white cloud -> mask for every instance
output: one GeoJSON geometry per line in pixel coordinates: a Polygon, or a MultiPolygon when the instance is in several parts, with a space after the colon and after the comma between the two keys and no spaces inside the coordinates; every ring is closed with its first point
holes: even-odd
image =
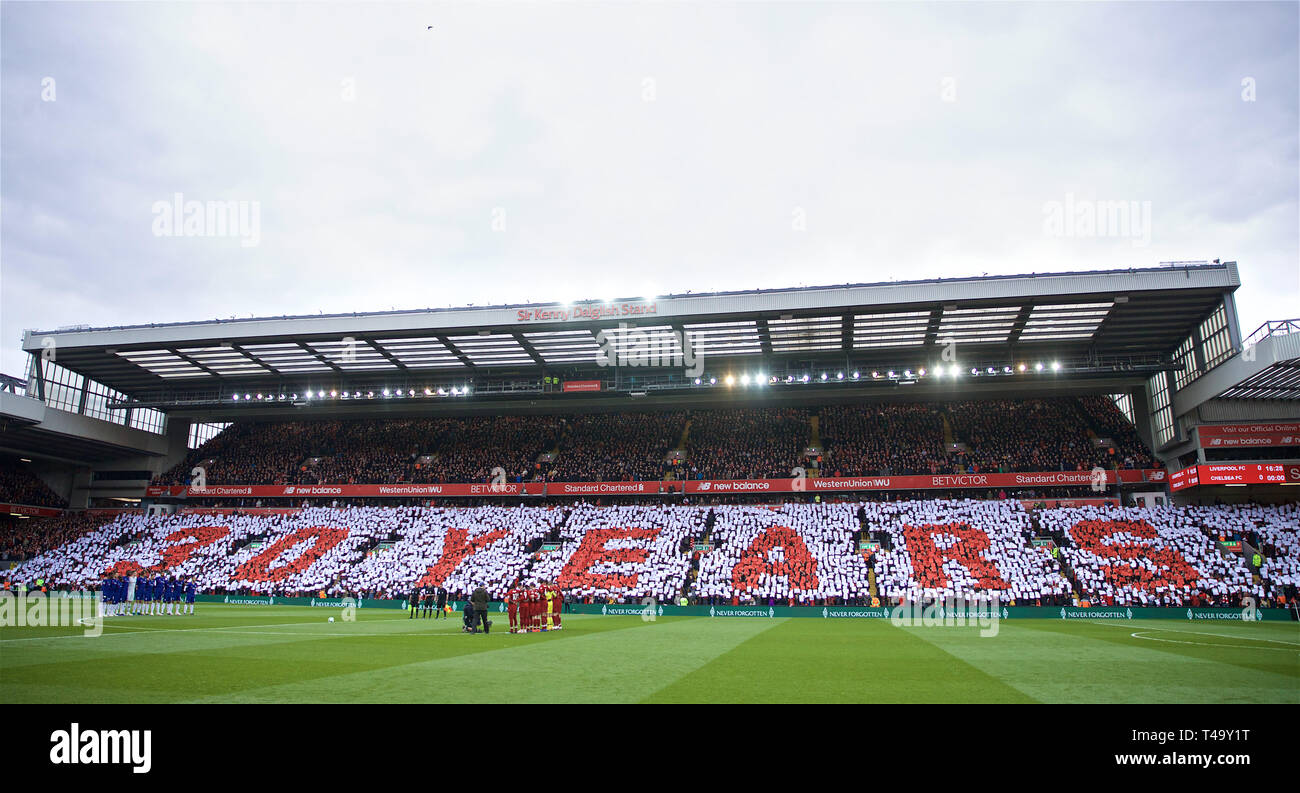
{"type": "Polygon", "coordinates": [[[1297,229],[1297,13],[1294,5],[1124,4],[925,5],[341,4],[8,4],[2,6],[3,235],[0,239],[0,371],[21,373],[20,330],[78,323],[111,324],[637,294],[650,284],[677,291],[1151,265],[1171,259],[1237,259],[1245,282],[1237,297],[1243,327],[1293,314],[1300,299],[1297,229]],[[261,203],[261,245],[247,250],[231,239],[155,238],[149,207],[177,192],[198,200],[249,200],[261,203]],[[1121,239],[1051,239],[1042,233],[1042,208],[1072,193],[1085,199],[1151,201],[1153,237],[1145,249],[1121,239]],[[58,80],[58,102],[40,102],[40,78],[58,80]],[[1241,102],[1240,79],[1256,78],[1258,101],[1241,102]],[[945,77],[954,80],[955,102],[940,97],[945,77]],[[806,232],[790,228],[796,208],[807,218],[806,232]],[[491,228],[503,210],[505,231],[491,228]]]}

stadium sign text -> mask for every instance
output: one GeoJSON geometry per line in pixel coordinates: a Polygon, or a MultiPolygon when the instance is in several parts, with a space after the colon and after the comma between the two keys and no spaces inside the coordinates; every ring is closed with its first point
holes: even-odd
{"type": "MultiPolygon", "coordinates": [[[[1093,474],[1088,471],[1060,471],[1056,472],[1002,473],[958,475],[920,475],[836,478],[832,477],[731,480],[584,482],[470,483],[371,485],[208,485],[203,489],[181,486],[147,486],[146,497],[195,498],[237,496],[259,498],[345,497],[349,498],[404,497],[533,496],[600,494],[647,495],[677,493],[784,493],[812,491],[844,492],[864,490],[993,488],[997,487],[1054,486],[1091,487],[1093,474]]],[[[1108,484],[1118,480],[1125,483],[1163,482],[1166,474],[1162,469],[1105,471],[1108,484]]],[[[1281,480],[1283,467],[1278,465],[1277,475],[1281,480]]]]}
{"type": "Polygon", "coordinates": [[[657,314],[658,302],[627,302],[621,303],[567,306],[563,308],[518,309],[516,317],[516,322],[560,322],[594,320],[617,317],[625,317],[657,314]]]}

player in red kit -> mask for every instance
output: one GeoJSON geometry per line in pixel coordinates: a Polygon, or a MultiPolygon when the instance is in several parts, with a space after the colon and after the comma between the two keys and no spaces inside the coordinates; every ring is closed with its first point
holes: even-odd
{"type": "Polygon", "coordinates": [[[530,589],[530,627],[534,630],[539,630],[542,626],[543,592],[541,586],[535,586],[530,589]]]}
{"type": "Polygon", "coordinates": [[[517,588],[512,588],[507,593],[505,597],[508,611],[509,625],[509,631],[513,633],[517,632],[518,626],[518,610],[519,600],[517,588]]]}
{"type": "Polygon", "coordinates": [[[561,625],[561,614],[563,599],[563,594],[557,581],[550,586],[553,592],[553,599],[551,604],[552,610],[552,628],[559,629],[561,625]]]}

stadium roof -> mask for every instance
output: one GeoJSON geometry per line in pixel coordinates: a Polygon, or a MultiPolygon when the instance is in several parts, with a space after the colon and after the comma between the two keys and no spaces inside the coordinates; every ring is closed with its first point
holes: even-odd
{"type": "Polygon", "coordinates": [[[577,370],[596,365],[601,340],[620,351],[631,333],[665,353],[680,352],[680,339],[689,338],[696,354],[714,359],[836,359],[863,363],[921,359],[951,338],[967,357],[1015,354],[1111,356],[1169,353],[1240,284],[1235,262],[1181,264],[1153,268],[908,281],[599,300],[327,315],[272,317],[25,332],[23,348],[34,354],[53,348],[58,365],[127,394],[300,383],[329,377],[344,383],[415,374],[427,376],[577,370]]]}
{"type": "Polygon", "coordinates": [[[1273,341],[1277,352],[1272,360],[1264,360],[1264,367],[1246,377],[1222,393],[1220,397],[1232,399],[1265,399],[1300,400],[1300,320],[1282,320],[1265,323],[1245,341],[1247,345],[1257,347],[1267,340],[1273,341]]]}

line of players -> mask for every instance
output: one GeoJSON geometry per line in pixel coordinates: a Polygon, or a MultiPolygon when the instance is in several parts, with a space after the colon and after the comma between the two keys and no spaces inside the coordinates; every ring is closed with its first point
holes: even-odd
{"type": "Polygon", "coordinates": [[[193,614],[197,588],[192,578],[181,579],[158,576],[151,579],[146,576],[135,577],[111,576],[104,579],[102,584],[104,616],[151,615],[174,615],[193,614]]]}
{"type": "Polygon", "coordinates": [[[418,611],[421,617],[428,617],[432,612],[435,619],[450,616],[451,610],[447,605],[448,594],[447,590],[440,586],[436,590],[429,588],[412,590],[408,597],[408,618],[415,618],[418,611]]]}
{"type": "Polygon", "coordinates": [[[511,633],[557,630],[561,630],[561,608],[563,601],[563,594],[556,583],[543,582],[536,587],[513,587],[505,595],[511,633]]]}

